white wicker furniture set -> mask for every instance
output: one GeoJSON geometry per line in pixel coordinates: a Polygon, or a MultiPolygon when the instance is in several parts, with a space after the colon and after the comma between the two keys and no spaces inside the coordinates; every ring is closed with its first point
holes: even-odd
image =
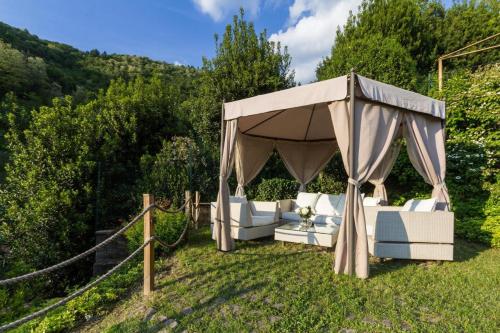
{"type": "MultiPolygon", "coordinates": [[[[345,203],[345,194],[334,195],[330,194],[299,192],[297,198],[273,202],[247,201],[245,197],[230,197],[231,234],[234,239],[245,240],[250,240],[274,235],[275,240],[308,244],[334,248],[337,239],[345,203]],[[315,213],[311,218],[313,226],[306,230],[299,227],[300,216],[294,211],[298,207],[308,207],[313,208],[315,213]]],[[[380,198],[365,197],[363,201],[365,208],[366,227],[368,238],[368,247],[371,255],[381,258],[415,259],[422,260],[453,260],[454,226],[454,216],[452,211],[435,211],[436,199],[422,200],[410,200],[403,207],[385,206],[380,206],[380,198]]],[[[211,208],[211,220],[213,225],[215,218],[215,201],[211,208]]]]}

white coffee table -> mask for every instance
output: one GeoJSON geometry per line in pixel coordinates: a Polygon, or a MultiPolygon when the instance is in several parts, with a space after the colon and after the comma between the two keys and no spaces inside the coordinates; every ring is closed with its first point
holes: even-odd
{"type": "Polygon", "coordinates": [[[303,230],[298,223],[288,223],[275,229],[275,240],[287,242],[302,243],[304,244],[317,245],[325,247],[333,247],[336,243],[339,231],[339,226],[332,224],[322,224],[314,225],[306,230],[303,230]]]}

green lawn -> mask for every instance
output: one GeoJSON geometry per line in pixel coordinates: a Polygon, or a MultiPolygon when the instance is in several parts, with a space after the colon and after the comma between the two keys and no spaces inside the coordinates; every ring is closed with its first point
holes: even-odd
{"type": "Polygon", "coordinates": [[[371,277],[367,280],[335,275],[332,270],[333,253],[318,247],[295,244],[283,244],[270,240],[239,242],[234,253],[218,253],[210,236],[209,229],[206,227],[190,236],[190,240],[172,256],[158,263],[157,290],[152,298],[144,302],[139,288],[126,300],[117,305],[103,319],[83,327],[81,331],[100,332],[156,332],[165,328],[160,322],[160,314],[179,322],[173,331],[180,332],[345,332],[391,332],[395,331],[438,332],[500,332],[500,249],[489,249],[473,243],[457,240],[455,248],[455,261],[441,264],[395,260],[378,263],[374,261],[370,263],[371,277]],[[142,321],[148,308],[154,308],[158,312],[148,321],[142,321]]]}

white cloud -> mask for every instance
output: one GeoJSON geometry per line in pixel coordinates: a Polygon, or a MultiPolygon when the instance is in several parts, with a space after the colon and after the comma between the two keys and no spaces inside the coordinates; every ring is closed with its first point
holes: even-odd
{"type": "Polygon", "coordinates": [[[271,35],[270,41],[280,41],[282,45],[288,46],[288,50],[292,57],[292,66],[295,70],[295,80],[302,83],[307,83],[315,79],[315,69],[322,58],[330,54],[331,48],[335,39],[337,27],[342,27],[348,17],[350,10],[356,12],[361,0],[295,0],[289,8],[288,24],[287,28],[271,35]]]}
{"type": "Polygon", "coordinates": [[[255,17],[259,12],[261,0],[197,0],[193,0],[201,12],[207,14],[215,21],[220,21],[229,15],[232,15],[237,13],[240,7],[243,7],[247,13],[249,13],[251,17],[255,17]]]}

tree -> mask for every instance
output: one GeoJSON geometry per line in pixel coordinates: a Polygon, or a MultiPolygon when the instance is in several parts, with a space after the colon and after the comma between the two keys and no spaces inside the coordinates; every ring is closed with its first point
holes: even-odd
{"type": "Polygon", "coordinates": [[[52,107],[43,107],[33,112],[31,121],[26,131],[16,131],[14,113],[9,113],[9,120],[12,125],[6,136],[11,154],[6,170],[7,176],[0,198],[2,213],[1,230],[16,261],[25,263],[30,267],[45,267],[77,253],[89,245],[89,227],[93,215],[92,198],[93,185],[92,176],[95,165],[92,156],[92,141],[95,136],[91,115],[82,107],[74,108],[69,98],[54,100],[52,107]]]}
{"type": "Polygon", "coordinates": [[[243,9],[238,16],[234,16],[232,25],[228,25],[221,41],[215,36],[216,54],[213,59],[204,59],[198,84],[199,88],[197,96],[189,100],[183,107],[190,112],[191,122],[195,132],[212,156],[217,156],[221,106],[222,100],[226,102],[287,88],[294,85],[294,74],[290,67],[290,58],[286,49],[282,50],[280,44],[268,41],[265,30],[257,35],[254,29],[254,25],[245,21],[243,9]]]}
{"type": "MultiPolygon", "coordinates": [[[[454,51],[474,42],[493,35],[499,32],[500,20],[500,2],[493,0],[480,1],[480,0],[457,2],[449,9],[446,12],[443,24],[443,32],[440,42],[442,43],[441,54],[446,54],[454,51]]],[[[493,50],[482,52],[448,60],[445,62],[447,70],[445,73],[450,73],[449,69],[458,69],[462,68],[475,69],[481,65],[491,64],[500,61],[500,51],[493,49],[493,50]]],[[[476,49],[490,46],[500,43],[500,37],[481,43],[476,49]]],[[[466,51],[474,50],[473,48],[466,51]]]]}
{"type": "Polygon", "coordinates": [[[37,57],[27,57],[21,52],[13,48],[8,44],[0,40],[0,77],[2,78],[0,81],[0,97],[3,97],[7,92],[12,91],[19,95],[23,95],[34,92],[43,93],[43,89],[47,88],[47,77],[46,66],[43,60],[37,57]]]}
{"type": "Polygon", "coordinates": [[[416,89],[416,63],[407,50],[401,46],[397,40],[393,38],[385,38],[379,33],[372,35],[368,35],[351,40],[347,40],[335,46],[330,57],[324,59],[317,69],[317,76],[319,80],[322,80],[347,74],[352,67],[360,74],[377,80],[404,88],[412,90],[416,89]]]}

